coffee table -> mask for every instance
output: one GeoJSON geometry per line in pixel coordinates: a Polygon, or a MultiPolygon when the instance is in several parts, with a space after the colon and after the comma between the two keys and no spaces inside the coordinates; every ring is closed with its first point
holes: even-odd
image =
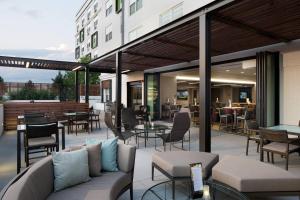
{"type": "MultiPolygon", "coordinates": [[[[241,193],[234,189],[228,186],[226,186],[220,183],[215,182],[211,180],[206,180],[208,181],[204,181],[205,188],[206,188],[210,188],[208,190],[206,189],[203,196],[200,200],[249,200],[249,199],[245,194],[241,193]]],[[[167,200],[172,199],[172,182],[170,181],[166,181],[157,184],[151,187],[147,190],[145,192],[142,197],[142,200],[167,200]]],[[[191,185],[190,181],[181,181],[183,182],[178,182],[178,184],[176,184],[175,199],[182,200],[187,200],[192,199],[190,194],[191,192],[191,185]]]]}

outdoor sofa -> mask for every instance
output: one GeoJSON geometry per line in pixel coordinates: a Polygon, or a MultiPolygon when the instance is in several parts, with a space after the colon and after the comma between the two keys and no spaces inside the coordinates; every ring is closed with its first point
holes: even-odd
{"type": "MultiPolygon", "coordinates": [[[[81,199],[90,200],[98,199],[105,200],[115,200],[122,194],[129,189],[131,200],[133,197],[133,178],[136,148],[125,144],[118,144],[117,157],[117,162],[119,171],[115,172],[103,172],[101,176],[93,178],[89,181],[54,193],[54,169],[51,155],[37,162],[29,168],[28,168],[23,171],[16,177],[1,191],[0,198],[2,200],[40,200],[47,199],[51,200],[62,199],[83,200],[81,199]]],[[[76,165],[73,169],[69,170],[76,170],[76,165]]]]}
{"type": "Polygon", "coordinates": [[[297,174],[276,166],[256,160],[243,157],[239,156],[225,156],[222,160],[217,163],[212,169],[212,179],[215,181],[231,187],[241,192],[246,194],[254,199],[262,197],[271,196],[296,196],[300,197],[300,174],[297,174]]]}

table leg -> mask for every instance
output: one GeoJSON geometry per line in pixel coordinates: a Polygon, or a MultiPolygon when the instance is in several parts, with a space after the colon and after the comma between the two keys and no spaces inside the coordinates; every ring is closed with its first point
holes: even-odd
{"type": "Polygon", "coordinates": [[[63,127],[62,132],[62,148],[64,151],[65,147],[65,127],[63,127]]]}
{"type": "Polygon", "coordinates": [[[145,131],[145,138],[144,136],[145,142],[145,149],[146,147],[146,143],[148,135],[147,131],[146,133],[145,131]]]}
{"type": "Polygon", "coordinates": [[[17,131],[17,173],[21,172],[20,171],[21,165],[21,132],[19,131],[17,131]]]}

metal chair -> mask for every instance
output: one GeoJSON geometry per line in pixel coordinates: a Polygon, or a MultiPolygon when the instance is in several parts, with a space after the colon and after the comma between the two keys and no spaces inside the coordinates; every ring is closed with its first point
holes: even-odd
{"type": "Polygon", "coordinates": [[[76,113],[75,118],[72,122],[72,125],[75,125],[75,130],[76,136],[78,131],[79,126],[83,126],[85,128],[86,132],[90,133],[89,132],[89,113],[81,112],[83,113],[76,113]]]}
{"type": "MultiPolygon", "coordinates": [[[[233,113],[227,113],[230,111],[225,112],[225,109],[224,108],[220,108],[219,111],[219,119],[220,117],[219,126],[219,131],[221,127],[223,122],[224,125],[224,122],[227,129],[228,127],[228,123],[230,122],[232,125],[232,129],[233,127],[233,113]]],[[[230,112],[232,112],[231,109],[230,112]]]]}
{"type": "Polygon", "coordinates": [[[92,126],[94,121],[95,123],[96,128],[97,128],[101,129],[100,122],[100,110],[95,110],[92,108],[91,108],[89,113],[90,115],[91,130],[93,128],[92,126]]]}
{"type": "Polygon", "coordinates": [[[26,165],[28,168],[30,157],[29,159],[29,154],[47,152],[47,156],[49,153],[49,148],[52,152],[53,151],[55,147],[57,152],[59,149],[59,143],[58,128],[57,121],[56,123],[42,124],[27,124],[26,126],[26,130],[24,143],[25,147],[25,159],[26,165]],[[55,137],[52,136],[55,135],[55,137]],[[34,150],[36,151],[31,151],[34,150]]]}
{"type": "Polygon", "coordinates": [[[270,162],[269,153],[271,153],[271,160],[274,165],[274,154],[278,154],[286,158],[286,160],[285,169],[288,170],[289,154],[296,152],[299,152],[300,148],[299,146],[291,144],[295,140],[290,140],[288,137],[287,131],[285,130],[278,130],[260,129],[260,142],[261,146],[260,153],[260,160],[264,162],[264,152],[267,152],[267,156],[268,162],[270,162]],[[269,142],[268,144],[264,144],[264,140],[269,142]]]}
{"type": "Polygon", "coordinates": [[[189,150],[190,148],[190,134],[189,130],[191,121],[188,113],[186,112],[180,112],[175,115],[173,125],[171,130],[170,133],[164,133],[156,134],[158,137],[162,139],[164,148],[164,152],[166,149],[166,143],[170,143],[170,151],[172,143],[181,141],[182,143],[182,150],[183,148],[184,137],[187,132],[189,132],[189,146],[189,150]]]}

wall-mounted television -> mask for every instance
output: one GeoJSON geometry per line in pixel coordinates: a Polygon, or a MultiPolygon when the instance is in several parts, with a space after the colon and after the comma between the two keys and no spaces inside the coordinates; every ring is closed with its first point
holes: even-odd
{"type": "Polygon", "coordinates": [[[177,90],[177,100],[188,100],[189,94],[187,90],[177,90]]]}

